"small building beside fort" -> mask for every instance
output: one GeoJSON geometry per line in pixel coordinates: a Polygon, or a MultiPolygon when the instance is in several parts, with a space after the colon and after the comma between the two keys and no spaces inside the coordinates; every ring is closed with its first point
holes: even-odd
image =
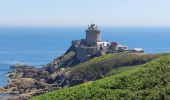
{"type": "Polygon", "coordinates": [[[129,51],[128,46],[125,46],[116,42],[112,42],[104,41],[101,40],[101,32],[99,28],[94,24],[90,24],[92,25],[88,26],[87,30],[85,31],[86,33],[86,38],[84,39],[78,40],[74,40],[72,41],[72,45],[76,50],[76,60],[80,62],[83,62],[89,60],[91,58],[95,57],[109,53],[115,53],[119,52],[128,51],[135,52],[136,49],[138,53],[139,52],[143,52],[143,50],[141,47],[140,49],[138,48],[132,49],[134,50],[130,50],[129,51]]]}

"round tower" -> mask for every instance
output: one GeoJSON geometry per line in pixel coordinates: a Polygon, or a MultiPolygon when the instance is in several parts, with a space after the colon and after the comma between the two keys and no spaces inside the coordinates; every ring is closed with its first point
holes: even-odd
{"type": "Polygon", "coordinates": [[[92,25],[88,26],[88,29],[86,31],[86,43],[88,46],[95,45],[97,44],[95,43],[101,40],[100,33],[101,32],[95,24],[91,24],[92,25]]]}

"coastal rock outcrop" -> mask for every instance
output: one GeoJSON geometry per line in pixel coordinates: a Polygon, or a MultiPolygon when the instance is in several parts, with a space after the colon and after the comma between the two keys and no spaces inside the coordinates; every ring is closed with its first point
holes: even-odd
{"type": "Polygon", "coordinates": [[[55,59],[50,63],[46,65],[41,68],[38,68],[34,66],[32,66],[21,64],[12,65],[11,67],[13,70],[13,71],[8,73],[9,81],[8,79],[9,84],[0,90],[0,91],[4,92],[4,91],[9,93],[11,94],[15,94],[16,96],[16,98],[24,99],[28,99],[30,96],[37,95],[48,92],[48,91],[52,91],[53,89],[57,89],[68,85],[65,81],[65,79],[67,76],[69,72],[70,71],[66,71],[66,69],[76,64],[77,63],[74,58],[75,57],[75,53],[73,48],[71,46],[66,52],[65,54],[55,59]]]}
{"type": "Polygon", "coordinates": [[[65,54],[55,59],[50,63],[47,64],[47,66],[46,64],[44,68],[47,70],[49,71],[47,72],[52,72],[55,70],[51,70],[51,68],[55,68],[56,70],[55,71],[59,69],[62,68],[66,68],[71,67],[79,63],[80,62],[76,61],[75,56],[76,58],[76,51],[74,46],[71,46],[65,53],[65,54]]]}

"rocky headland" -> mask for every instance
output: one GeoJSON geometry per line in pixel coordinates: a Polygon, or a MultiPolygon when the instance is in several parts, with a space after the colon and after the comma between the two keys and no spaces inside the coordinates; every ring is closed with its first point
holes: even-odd
{"type": "Polygon", "coordinates": [[[15,97],[11,98],[8,99],[11,100],[18,100],[18,99],[22,100],[26,100],[33,96],[34,96],[65,87],[73,86],[81,83],[93,80],[100,79],[106,76],[112,68],[114,68],[122,66],[130,66],[144,63],[149,61],[157,57],[157,56],[153,55],[139,54],[120,53],[116,54],[110,54],[95,58],[91,60],[87,61],[83,63],[78,63],[80,62],[76,61],[75,56],[76,55],[74,47],[70,47],[66,52],[65,54],[55,59],[50,63],[46,65],[42,66],[42,68],[36,68],[36,66],[32,66],[19,64],[17,64],[10,67],[14,69],[13,71],[8,73],[9,81],[8,79],[9,84],[5,87],[0,89],[1,94],[2,93],[7,93],[15,95],[15,97]]]}
{"type": "MultiPolygon", "coordinates": [[[[2,92],[8,93],[10,94],[14,94],[16,98],[16,100],[19,98],[21,100],[30,98],[31,96],[35,96],[44,93],[61,88],[66,87],[77,85],[85,82],[92,81],[103,78],[104,77],[113,69],[118,67],[127,66],[131,66],[145,63],[157,57],[154,55],[148,55],[143,53],[143,49],[135,49],[129,50],[128,47],[115,42],[102,41],[100,37],[101,30],[94,24],[92,24],[85,30],[86,34],[86,38],[79,40],[74,40],[71,42],[71,46],[62,56],[58,57],[51,62],[47,64],[42,66],[42,68],[39,68],[35,66],[33,66],[18,64],[11,66],[12,69],[14,69],[13,71],[8,73],[9,78],[8,83],[9,81],[9,84],[0,90],[2,92]]],[[[15,99],[14,97],[11,99],[15,99]]]]}

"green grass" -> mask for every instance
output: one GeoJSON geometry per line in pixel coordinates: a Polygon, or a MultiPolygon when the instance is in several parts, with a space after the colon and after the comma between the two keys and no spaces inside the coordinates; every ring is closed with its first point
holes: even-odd
{"type": "Polygon", "coordinates": [[[157,56],[153,55],[138,55],[126,53],[120,53],[116,54],[111,54],[100,56],[102,57],[95,58],[84,63],[78,64],[80,65],[75,66],[72,68],[68,78],[69,78],[71,86],[72,85],[76,85],[80,83],[79,82],[75,82],[79,80],[84,80],[80,82],[82,82],[94,80],[103,78],[106,75],[113,69],[123,66],[129,66],[141,64],[145,63],[155,58],[157,56]]]}
{"type": "Polygon", "coordinates": [[[108,77],[110,76],[119,74],[125,71],[134,69],[139,66],[123,66],[121,67],[116,68],[112,69],[108,74],[105,75],[108,77]]]}
{"type": "Polygon", "coordinates": [[[96,81],[92,81],[76,86],[62,89],[58,90],[32,98],[31,100],[146,100],[169,100],[170,98],[170,55],[166,55],[145,64],[141,65],[137,65],[136,67],[130,68],[130,67],[124,70],[123,68],[118,69],[119,73],[115,74],[111,73],[110,76],[96,81]]]}

